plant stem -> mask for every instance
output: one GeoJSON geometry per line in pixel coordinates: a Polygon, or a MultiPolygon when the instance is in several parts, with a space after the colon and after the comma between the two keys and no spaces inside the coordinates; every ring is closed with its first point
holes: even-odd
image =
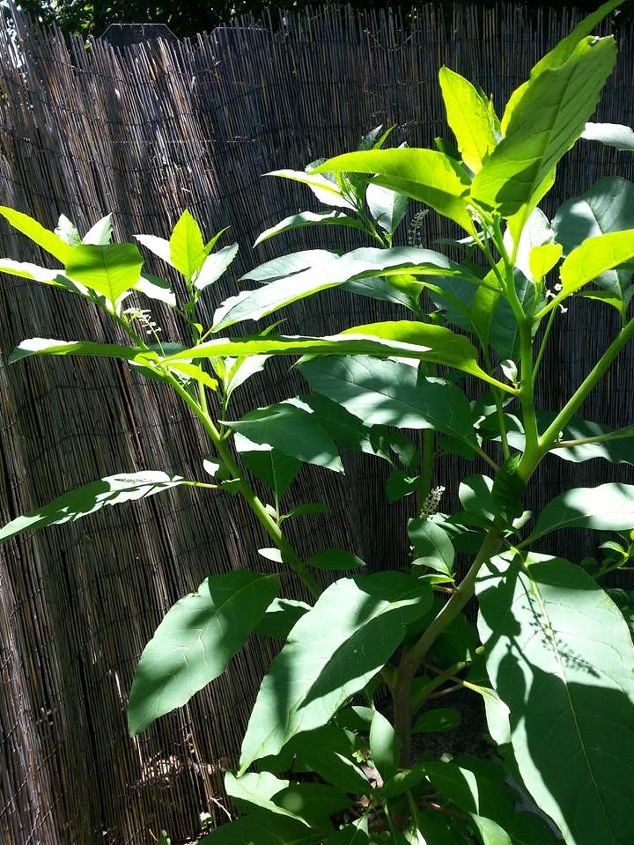
{"type": "Polygon", "coordinates": [[[533,377],[535,378],[541,364],[546,347],[554,322],[555,317],[557,313],[557,309],[553,309],[550,314],[546,328],[540,346],[533,370],[533,377]]]}
{"type": "Polygon", "coordinates": [[[321,591],[314,577],[307,571],[305,563],[301,560],[285,537],[275,519],[269,514],[264,505],[244,477],[232,454],[215,425],[208,415],[174,377],[168,375],[167,380],[200,422],[211,441],[224,467],[232,477],[238,490],[260,523],[282,554],[283,561],[291,568],[314,597],[318,597],[321,591]]]}
{"type": "Polygon", "coordinates": [[[435,452],[435,438],[433,429],[424,429],[422,432],[422,444],[421,467],[420,478],[416,488],[417,500],[417,509],[420,514],[422,510],[426,499],[430,492],[433,478],[433,472],[435,452]]]}
{"type": "Polygon", "coordinates": [[[411,714],[410,687],[418,669],[438,637],[459,614],[473,595],[479,570],[498,550],[502,541],[501,533],[504,521],[498,517],[487,534],[471,567],[463,580],[411,650],[403,656],[398,672],[394,695],[395,713],[395,729],[402,744],[401,766],[406,767],[409,763],[411,743],[411,714]]]}
{"type": "Polygon", "coordinates": [[[548,450],[564,448],[570,448],[578,446],[612,441],[622,439],[634,438],[634,428],[630,427],[629,429],[607,433],[603,435],[592,436],[584,438],[557,441],[548,450]]]}
{"type": "Polygon", "coordinates": [[[560,433],[570,421],[576,412],[614,361],[622,349],[634,336],[634,317],[626,324],[595,365],[551,424],[542,435],[539,441],[539,446],[543,454],[550,450],[556,442],[560,433]]]}

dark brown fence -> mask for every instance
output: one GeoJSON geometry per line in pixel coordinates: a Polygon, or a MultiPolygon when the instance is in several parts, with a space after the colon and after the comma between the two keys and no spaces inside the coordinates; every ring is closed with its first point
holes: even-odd
{"type": "MultiPolygon", "coordinates": [[[[194,212],[209,232],[228,225],[242,248],[238,269],[215,294],[235,292],[239,272],[277,253],[326,244],[318,233],[284,237],[251,251],[257,232],[311,202],[303,191],[260,175],[277,167],[301,167],[317,157],[354,148],[361,134],[379,123],[396,125],[396,140],[419,146],[446,132],[435,74],[443,62],[478,81],[500,104],[540,55],[570,30],[575,19],[565,12],[526,19],[510,4],[491,11],[462,8],[451,21],[424,4],[416,23],[405,26],[390,12],[363,16],[344,10],[315,11],[262,26],[230,26],[186,43],[158,41],[116,49],[104,42],[80,43],[17,20],[0,25],[0,203],[27,211],[52,227],[61,211],[83,227],[112,210],[120,239],[139,232],[166,234],[185,206],[194,212]]],[[[0,841],[9,844],[149,843],[165,827],[177,842],[196,834],[201,810],[220,820],[222,769],[232,761],[269,646],[261,641],[250,647],[218,683],[134,742],[126,737],[125,705],[135,661],[166,608],[209,574],[256,562],[261,536],[239,504],[182,490],[6,545],[0,552],[0,841]]],[[[5,355],[25,336],[112,339],[112,330],[89,307],[5,277],[0,286],[0,518],[3,522],[73,486],[113,472],[149,468],[199,474],[206,444],[174,399],[113,362],[37,361],[8,369],[5,355]]],[[[375,567],[400,565],[406,540],[396,529],[407,505],[385,506],[377,463],[352,461],[346,480],[316,472],[302,476],[299,494],[346,505],[337,519],[314,518],[295,538],[303,550],[324,542],[351,545],[375,567]]],[[[541,385],[545,403],[554,406],[571,390],[615,331],[616,312],[597,315],[577,303],[561,321],[553,342],[558,356],[541,385]]],[[[290,309],[288,327],[318,333],[386,315],[386,310],[339,292],[290,309]]],[[[632,178],[632,158],[582,142],[558,175],[557,198],[580,192],[600,175],[619,173],[632,178]]],[[[633,351],[628,352],[586,409],[586,416],[615,426],[631,422],[634,410],[633,351]]],[[[634,123],[632,29],[622,33],[619,63],[600,108],[599,120],[634,123]]],[[[288,395],[297,385],[276,365],[244,392],[243,408],[288,395]]],[[[572,466],[553,461],[532,487],[536,504],[572,481],[572,466]]],[[[1,226],[0,254],[35,259],[28,245],[1,226]]],[[[607,469],[594,462],[577,469],[576,480],[595,484],[607,479],[607,469]]],[[[452,465],[442,468],[438,479],[454,496],[457,479],[452,465]]],[[[430,214],[423,235],[428,243],[445,232],[430,214]]],[[[629,468],[609,467],[610,477],[633,480],[629,468]]],[[[176,328],[160,313],[165,335],[176,328]]]]}

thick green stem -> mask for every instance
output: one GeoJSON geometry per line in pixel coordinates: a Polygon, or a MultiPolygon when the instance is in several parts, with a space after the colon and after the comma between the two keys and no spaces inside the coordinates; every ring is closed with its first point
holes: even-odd
{"type": "Polygon", "coordinates": [[[168,376],[167,380],[197,418],[212,442],[218,456],[235,483],[236,488],[249,506],[259,522],[281,552],[283,561],[294,571],[313,596],[319,596],[321,591],[316,581],[306,568],[305,563],[301,560],[285,537],[276,521],[268,512],[262,502],[245,479],[230,450],[211,419],[175,378],[168,376]]]}
{"type": "Polygon", "coordinates": [[[573,448],[573,447],[597,443],[608,442],[621,439],[629,439],[634,438],[634,428],[630,427],[621,431],[610,432],[603,435],[591,436],[589,437],[558,441],[553,444],[549,449],[573,448]]]}
{"type": "Polygon", "coordinates": [[[417,498],[417,507],[419,514],[424,506],[425,501],[430,492],[433,478],[433,472],[435,452],[435,432],[431,429],[425,429],[422,433],[422,441],[421,470],[416,492],[417,498]]]}

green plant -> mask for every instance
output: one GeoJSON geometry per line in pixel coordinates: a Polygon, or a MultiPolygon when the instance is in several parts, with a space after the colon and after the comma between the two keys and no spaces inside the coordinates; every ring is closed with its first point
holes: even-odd
{"type": "Polygon", "coordinates": [[[111,244],[108,218],[82,238],[67,219],[52,233],[27,216],[3,207],[0,214],[62,264],[56,271],[3,259],[4,272],[63,287],[109,313],[123,333],[126,344],[34,339],[19,344],[11,361],[39,355],[93,355],[119,358],[176,391],[207,433],[213,454],[202,464],[211,479],[199,482],[155,471],[106,477],[6,525],[0,539],[184,484],[242,495],[273,545],[260,554],[295,573],[311,603],[279,595],[279,576],[246,570],[211,576],[170,610],[141,656],[130,694],[127,723],[135,735],[221,674],[252,632],[283,642],[261,686],[245,736],[237,771],[226,773],[226,789],[241,817],[205,837],[213,845],[255,843],[485,843],[555,843],[555,826],[569,845],[633,842],[634,806],[631,783],[634,742],[634,647],[623,613],[631,620],[631,594],[612,592],[623,614],[596,580],[629,564],[634,523],[634,486],[616,483],[564,491],[536,517],[524,509],[525,488],[544,457],[634,463],[632,427],[615,432],[576,417],[584,402],[634,335],[632,267],[634,256],[634,185],[616,176],[603,179],[548,219],[537,206],[554,182],[556,165],[581,136],[633,149],[631,129],[588,123],[616,59],[615,41],[591,32],[619,3],[607,2],[537,64],[498,119],[491,101],[461,76],[443,67],[439,79],[457,149],[439,140],[436,149],[382,149],[387,136],[371,132],[359,150],[283,176],[303,182],[336,211],[296,215],[263,234],[260,240],[302,225],[350,226],[378,245],[341,254],[312,249],[268,261],[243,277],[260,285],[221,302],[208,329],[199,322],[199,300],[232,262],[236,246],[214,250],[221,233],[206,243],[195,220],[185,211],[168,240],[140,235],[139,241],[178,271],[186,283],[177,293],[163,280],[143,273],[137,246],[111,244]],[[322,591],[318,572],[361,570],[364,563],[347,549],[323,549],[304,560],[285,537],[286,522],[324,509],[319,503],[285,504],[302,461],[342,472],[338,446],[365,451],[391,464],[388,497],[415,496],[415,514],[406,526],[413,552],[410,571],[344,575],[322,591]],[[574,294],[616,308],[621,329],[573,394],[554,412],[535,407],[535,383],[544,374],[552,324],[574,294]],[[278,335],[272,327],[243,338],[219,336],[233,324],[262,319],[301,299],[337,285],[405,307],[409,319],[358,326],[324,337],[278,335]],[[456,689],[471,693],[484,706],[491,745],[487,758],[415,751],[414,736],[456,729],[461,712],[434,702],[456,689]],[[312,391],[232,419],[232,393],[275,355],[294,356],[312,391]],[[405,213],[405,197],[422,202],[467,233],[454,245],[468,251],[462,264],[419,246],[392,247],[393,236],[405,213]],[[575,528],[621,533],[620,541],[608,540],[602,561],[571,562],[530,548],[553,531],[575,528]],[[491,475],[471,474],[460,483],[458,512],[442,513],[442,489],[434,486],[435,462],[453,453],[485,461],[491,475]],[[151,314],[127,302],[135,291],[160,300],[180,316],[189,334],[186,343],[163,342],[151,314]],[[550,819],[516,810],[518,783],[550,819]],[[466,377],[482,382],[488,392],[471,402],[457,382],[466,377]],[[476,628],[462,612],[475,595],[480,609],[476,628]],[[254,483],[267,490],[267,503],[255,494],[254,483]]]}

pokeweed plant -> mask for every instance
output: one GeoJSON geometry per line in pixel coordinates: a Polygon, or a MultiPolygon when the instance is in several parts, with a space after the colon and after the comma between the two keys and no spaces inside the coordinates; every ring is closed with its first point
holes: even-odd
{"type": "Polygon", "coordinates": [[[62,288],[89,299],[113,318],[126,342],[115,344],[34,338],[19,344],[10,361],[41,355],[91,355],[117,358],[174,390],[205,430],[212,454],[200,463],[210,480],[187,479],[156,470],[108,476],[11,522],[0,531],[0,540],[184,484],[242,495],[273,544],[260,554],[296,575],[310,601],[281,596],[279,576],[246,570],[211,576],[170,609],[140,658],[127,706],[130,734],[137,734],[220,675],[252,632],[282,643],[262,682],[246,731],[236,771],[226,772],[225,787],[240,816],[203,839],[215,845],[447,843],[591,845],[634,842],[634,648],[624,613],[632,620],[632,594],[613,591],[623,613],[598,581],[632,561],[634,486],[616,482],[558,493],[535,519],[524,507],[525,490],[538,465],[549,455],[575,463],[596,458],[633,464],[634,426],[614,432],[576,415],[634,334],[632,268],[634,256],[634,185],[619,177],[606,177],[560,208],[552,221],[537,207],[553,184],[558,162],[580,138],[632,150],[634,134],[628,127],[588,123],[617,56],[613,37],[593,37],[593,29],[620,4],[614,0],[601,6],[538,63],[498,119],[492,102],[467,80],[445,67],[439,72],[442,93],[457,148],[438,140],[435,149],[382,149],[386,137],[371,132],[360,150],[279,175],[305,183],[334,211],[298,214],[264,233],[259,240],[305,225],[353,227],[379,245],[343,253],[312,249],[268,261],[243,277],[259,284],[220,303],[208,328],[201,323],[200,299],[230,265],[237,247],[216,248],[221,232],[206,242],[195,219],[185,211],[168,240],[144,234],[137,239],[184,277],[180,289],[146,272],[136,244],[111,244],[108,217],[82,237],[65,217],[53,233],[19,211],[0,209],[5,219],[59,262],[57,270],[3,259],[2,271],[62,288]],[[349,550],[325,548],[304,559],[285,536],[285,523],[324,507],[314,503],[285,504],[302,462],[343,471],[338,446],[362,450],[390,463],[389,497],[416,496],[416,515],[405,525],[413,554],[409,570],[358,575],[364,563],[349,550]],[[552,325],[573,295],[619,311],[620,330],[571,396],[554,411],[535,407],[535,385],[544,369],[552,325]],[[272,328],[241,338],[220,334],[235,324],[257,321],[326,288],[342,287],[404,306],[406,319],[353,327],[325,337],[279,335],[272,328]],[[491,748],[487,757],[436,753],[416,735],[455,729],[461,713],[434,703],[455,687],[475,695],[484,705],[491,748]],[[294,357],[312,391],[232,419],[232,393],[277,354],[294,357]],[[460,264],[433,250],[391,245],[409,197],[460,226],[468,258],[460,264]],[[531,549],[553,532],[576,527],[609,533],[600,559],[575,562],[531,549]],[[442,489],[433,486],[435,465],[444,453],[485,460],[489,474],[471,474],[460,483],[458,512],[442,512],[442,489]],[[159,300],[176,312],[187,332],[184,342],[163,341],[150,312],[130,303],[137,292],[159,300]],[[470,402],[458,378],[477,379],[489,392],[470,402]],[[352,572],[321,590],[318,570],[352,572]],[[474,596],[478,604],[477,627],[462,612],[474,596]],[[541,815],[517,807],[528,792],[541,815]],[[254,478],[268,491],[266,502],[255,493],[254,478]],[[421,431],[420,442],[402,432],[421,431]]]}

